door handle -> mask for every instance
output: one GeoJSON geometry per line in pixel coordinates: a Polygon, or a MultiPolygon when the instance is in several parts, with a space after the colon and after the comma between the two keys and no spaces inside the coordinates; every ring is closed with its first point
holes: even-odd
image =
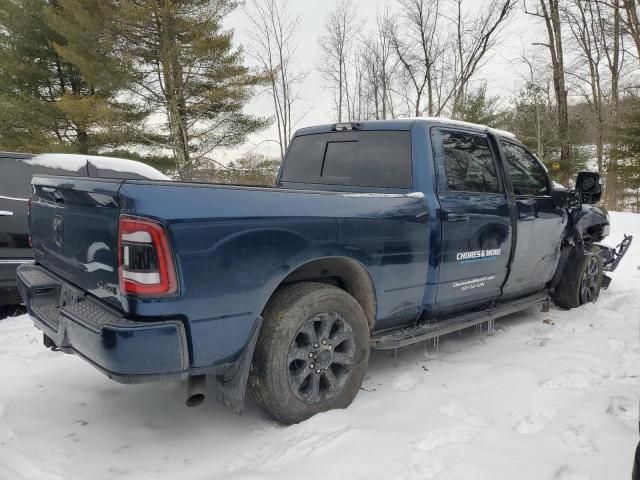
{"type": "Polygon", "coordinates": [[[14,214],[14,212],[5,210],[0,210],[0,216],[13,216],[14,214]]]}
{"type": "Polygon", "coordinates": [[[453,213],[445,212],[445,217],[444,219],[449,222],[465,222],[469,220],[469,216],[467,214],[459,213],[453,213]]]}

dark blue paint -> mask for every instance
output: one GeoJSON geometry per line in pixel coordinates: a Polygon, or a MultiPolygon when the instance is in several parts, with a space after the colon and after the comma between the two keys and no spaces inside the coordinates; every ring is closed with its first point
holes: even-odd
{"type": "Polygon", "coordinates": [[[243,346],[249,331],[271,294],[288,274],[310,261],[326,257],[342,257],[356,260],[368,270],[377,292],[377,316],[386,328],[393,317],[418,316],[425,288],[428,247],[428,213],[424,199],[398,195],[394,197],[361,197],[338,193],[281,191],[276,189],[210,188],[175,185],[159,188],[155,185],[126,183],[120,192],[125,213],[164,219],[169,227],[180,273],[180,296],[162,302],[128,299],[123,308],[135,315],[184,315],[190,320],[195,366],[205,366],[236,354],[243,346]],[[182,197],[183,201],[166,204],[160,198],[182,197]],[[208,217],[193,216],[204,211],[208,217]]]}
{"type": "MultiPolygon", "coordinates": [[[[32,229],[37,262],[109,305],[117,307],[123,316],[141,323],[161,319],[183,327],[191,372],[233,363],[243,352],[266,302],[287,275],[315,259],[339,257],[356,262],[368,272],[375,292],[375,322],[373,328],[377,331],[406,326],[422,315],[433,316],[452,309],[468,308],[502,297],[507,290],[511,295],[544,285],[553,275],[565,218],[550,198],[537,199],[529,212],[524,201],[513,197],[496,149],[501,194],[467,194],[440,190],[430,128],[439,126],[437,121],[417,120],[365,122],[361,128],[372,130],[411,130],[414,191],[321,186],[325,191],[310,190],[320,186],[296,185],[298,189],[266,188],[140,181],[104,181],[37,177],[32,216],[32,229]],[[169,232],[179,278],[179,293],[162,299],[123,297],[117,293],[117,223],[120,213],[160,219],[169,232]],[[502,255],[462,263],[456,256],[458,252],[501,248],[502,255]],[[61,248],[51,234],[55,215],[64,216],[65,234],[61,248]],[[491,277],[482,288],[464,290],[458,285],[478,277],[491,277]],[[465,222],[449,221],[451,214],[469,217],[465,222]],[[535,285],[523,280],[535,276],[535,285]],[[55,194],[61,197],[63,204],[56,204],[55,194]]],[[[143,328],[128,336],[121,330],[105,333],[100,338],[74,332],[87,357],[111,371],[131,371],[129,362],[136,363],[134,349],[148,359],[144,373],[151,373],[164,362],[173,362],[184,354],[177,334],[166,335],[164,344],[155,332],[150,338],[143,328]],[[121,344],[133,346],[117,358],[99,356],[119,348],[121,344]],[[105,349],[106,335],[113,340],[113,348],[105,349]]],[[[484,128],[445,125],[447,129],[465,129],[486,135],[495,143],[493,133],[484,128]]],[[[331,131],[332,125],[302,129],[298,135],[331,131]]]]}

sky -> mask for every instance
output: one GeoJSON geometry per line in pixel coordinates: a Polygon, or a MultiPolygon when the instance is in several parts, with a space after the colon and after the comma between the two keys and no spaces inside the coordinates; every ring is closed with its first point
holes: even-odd
{"type": "MultiPolygon", "coordinates": [[[[321,53],[318,39],[322,32],[324,19],[338,5],[338,0],[289,0],[288,4],[292,15],[300,17],[300,26],[297,36],[297,54],[301,70],[308,72],[302,90],[304,97],[302,108],[307,112],[295,127],[299,128],[317,124],[333,122],[331,91],[325,88],[319,74],[315,68],[321,53]]],[[[545,33],[540,22],[522,11],[522,5],[518,4],[515,15],[502,33],[500,43],[494,50],[484,66],[473,79],[477,83],[486,78],[489,94],[508,98],[516,93],[528,71],[527,67],[518,60],[524,51],[534,50],[530,43],[544,38],[545,33]]],[[[227,161],[250,151],[277,156],[277,145],[273,141],[277,136],[275,128],[270,128],[250,137],[247,143],[225,153],[222,160],[227,161]]],[[[241,5],[225,19],[225,28],[233,29],[235,45],[246,47],[249,41],[249,23],[245,9],[241,5]]],[[[391,12],[399,12],[395,0],[355,0],[360,18],[365,20],[364,31],[372,29],[377,9],[381,9],[388,5],[391,12]]],[[[263,116],[272,116],[272,104],[268,95],[264,93],[256,96],[246,108],[247,112],[263,116]]],[[[471,12],[480,8],[484,2],[480,0],[464,0],[463,6],[471,12]]],[[[252,65],[251,59],[246,55],[245,63],[252,65]]]]}

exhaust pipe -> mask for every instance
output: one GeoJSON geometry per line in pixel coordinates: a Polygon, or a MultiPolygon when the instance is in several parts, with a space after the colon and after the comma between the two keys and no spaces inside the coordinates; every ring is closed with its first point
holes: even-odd
{"type": "Polygon", "coordinates": [[[186,407],[194,407],[198,406],[203,403],[205,398],[206,388],[206,375],[198,375],[194,376],[188,376],[186,407]]]}

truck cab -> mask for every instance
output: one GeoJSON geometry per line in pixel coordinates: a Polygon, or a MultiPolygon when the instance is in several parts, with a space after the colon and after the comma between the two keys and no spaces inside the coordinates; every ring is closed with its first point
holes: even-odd
{"type": "Polygon", "coordinates": [[[416,193],[424,195],[426,211],[416,213],[423,216],[429,238],[428,253],[430,259],[422,292],[421,309],[434,316],[455,310],[462,310],[497,299],[523,295],[542,289],[554,274],[560,253],[560,246],[567,221],[567,211],[554,200],[554,186],[544,165],[510,133],[472,124],[435,119],[369,122],[303,129],[295,136],[280,172],[278,186],[285,188],[310,188],[350,189],[403,194],[416,193]],[[310,178],[311,172],[317,172],[317,178],[310,178]]]}

